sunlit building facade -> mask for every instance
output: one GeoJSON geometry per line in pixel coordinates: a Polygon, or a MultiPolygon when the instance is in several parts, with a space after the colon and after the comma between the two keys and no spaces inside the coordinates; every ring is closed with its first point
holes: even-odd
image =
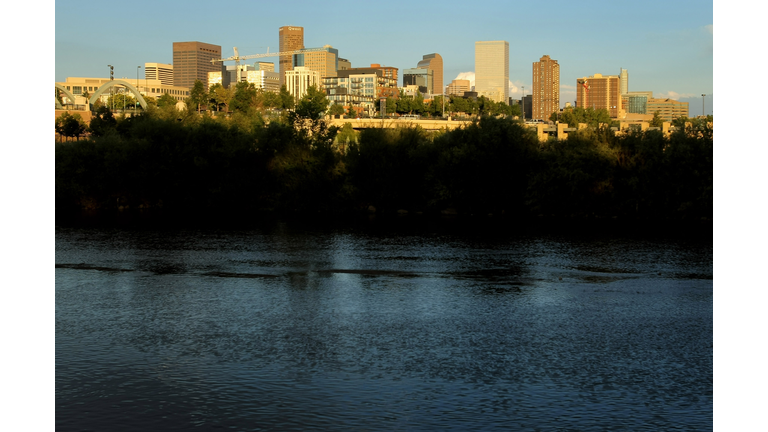
{"type": "Polygon", "coordinates": [[[302,66],[314,71],[318,72],[320,77],[331,77],[336,76],[338,68],[338,50],[329,45],[319,48],[318,51],[296,54],[293,55],[292,67],[302,66]]]}
{"type": "Polygon", "coordinates": [[[145,63],[144,67],[145,71],[145,78],[149,80],[159,80],[163,85],[172,86],[174,85],[173,69],[173,65],[169,64],[155,63],[145,63]]]}
{"type": "Polygon", "coordinates": [[[608,111],[611,118],[618,118],[624,114],[621,104],[622,100],[620,92],[620,81],[619,76],[605,76],[601,74],[596,74],[592,76],[577,79],[577,97],[576,106],[584,109],[591,108],[596,110],[605,109],[608,111]]]}
{"type": "MultiPolygon", "coordinates": [[[[304,49],[304,27],[288,26],[279,27],[279,51],[284,52],[304,49]]],[[[279,57],[279,69],[281,86],[285,81],[285,73],[293,69],[293,55],[285,55],[279,57]]]]}
{"type": "Polygon", "coordinates": [[[289,93],[294,96],[295,100],[298,100],[306,94],[308,88],[313,85],[320,89],[321,83],[319,73],[302,66],[297,66],[285,73],[285,84],[289,93]]]}
{"type": "Polygon", "coordinates": [[[208,72],[222,71],[222,63],[212,63],[211,59],[221,59],[221,46],[194,41],[196,42],[173,42],[173,85],[192,89],[196,80],[200,80],[206,88],[207,92],[208,72]]]}
{"type": "Polygon", "coordinates": [[[427,93],[432,94],[442,94],[443,90],[443,60],[441,56],[435,52],[431,54],[423,55],[423,59],[417,64],[417,68],[428,69],[431,73],[431,86],[427,89],[427,93]]]}
{"type": "Polygon", "coordinates": [[[531,119],[548,120],[553,113],[559,112],[559,105],[560,71],[558,61],[551,59],[549,55],[543,55],[539,61],[533,63],[533,73],[532,80],[533,86],[531,119]]]}
{"type": "Polygon", "coordinates": [[[509,95],[509,43],[506,41],[477,41],[475,44],[475,90],[479,96],[484,96],[498,102],[508,103],[509,95]]]}

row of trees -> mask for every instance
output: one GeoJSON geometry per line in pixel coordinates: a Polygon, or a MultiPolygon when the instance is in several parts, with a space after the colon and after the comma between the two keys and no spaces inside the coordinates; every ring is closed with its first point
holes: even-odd
{"type": "MultiPolygon", "coordinates": [[[[188,109],[196,111],[204,110],[245,113],[267,109],[293,109],[296,102],[285,86],[282,86],[279,93],[267,92],[256,88],[252,83],[244,82],[225,88],[220,84],[213,84],[206,93],[203,83],[198,80],[194,85],[186,102],[188,109]]],[[[521,112],[519,107],[493,101],[483,96],[475,99],[452,96],[443,100],[444,96],[437,96],[425,103],[423,95],[418,92],[415,96],[407,95],[402,89],[398,98],[387,97],[386,102],[386,114],[416,114],[429,117],[441,117],[444,113],[456,115],[497,115],[520,116],[521,112]]],[[[353,106],[348,106],[346,110],[341,105],[331,104],[327,113],[331,115],[347,115],[354,118],[358,115],[353,106]]],[[[379,105],[375,102],[374,111],[375,115],[380,115],[379,105]]]]}
{"type": "Polygon", "coordinates": [[[150,106],[145,113],[130,118],[114,117],[106,107],[99,108],[89,126],[92,132],[87,140],[56,145],[56,205],[58,209],[114,208],[118,203],[135,207],[160,205],[174,209],[249,210],[292,213],[343,212],[367,208],[370,204],[383,212],[403,209],[433,213],[451,207],[462,213],[579,216],[712,217],[712,129],[679,131],[667,138],[657,130],[616,136],[605,125],[572,133],[567,140],[540,143],[534,132],[513,119],[484,116],[472,124],[456,130],[429,133],[417,127],[354,131],[349,124],[340,129],[328,126],[322,119],[329,103],[324,93],[314,88],[290,110],[268,120],[250,98],[247,110],[233,109],[230,116],[199,115],[193,110],[178,111],[172,107],[150,106]]]}

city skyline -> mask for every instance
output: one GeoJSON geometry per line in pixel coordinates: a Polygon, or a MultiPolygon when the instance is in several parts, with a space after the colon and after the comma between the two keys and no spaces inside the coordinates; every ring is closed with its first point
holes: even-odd
{"type": "MultiPolygon", "coordinates": [[[[474,73],[474,44],[479,40],[505,40],[509,42],[510,97],[520,99],[524,85],[526,94],[530,94],[532,82],[531,66],[546,54],[560,63],[560,106],[576,100],[576,79],[596,74],[619,75],[621,68],[629,70],[629,91],[652,91],[656,98],[669,97],[690,103],[692,115],[701,113],[702,94],[707,94],[706,112],[713,112],[713,3],[683,1],[673,3],[647,2],[642,5],[619,5],[599,12],[566,2],[550,1],[545,18],[530,18],[516,14],[508,2],[490,1],[467,10],[434,2],[423,2],[418,5],[396,1],[392,4],[414,12],[374,25],[365,20],[345,20],[346,15],[337,11],[332,15],[320,4],[295,0],[290,8],[264,3],[236,2],[224,11],[211,10],[207,3],[190,1],[183,10],[141,0],[134,3],[139,10],[150,7],[154,12],[142,20],[141,31],[134,34],[107,32],[94,39],[94,29],[87,26],[68,26],[63,23],[81,21],[83,16],[109,16],[120,11],[115,5],[86,2],[57,5],[55,81],[63,81],[67,77],[108,76],[108,64],[115,65],[115,77],[135,78],[136,66],[149,62],[172,64],[172,42],[197,41],[221,46],[223,58],[233,55],[232,47],[237,46],[241,56],[279,50],[278,29],[284,26],[304,27],[304,46],[315,47],[330,45],[339,51],[339,57],[350,60],[352,67],[367,67],[375,63],[404,69],[414,67],[414,62],[427,53],[440,53],[444,63],[444,85],[466,73],[474,73]]],[[[375,13],[375,6],[361,5],[356,14],[375,13]]],[[[263,60],[278,63],[279,59],[270,57],[263,60]]]]}

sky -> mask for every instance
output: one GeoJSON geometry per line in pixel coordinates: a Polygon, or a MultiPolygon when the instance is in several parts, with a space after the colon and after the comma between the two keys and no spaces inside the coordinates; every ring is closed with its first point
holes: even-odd
{"type": "MultiPolygon", "coordinates": [[[[596,74],[618,75],[621,67],[629,70],[629,91],[652,91],[655,97],[666,97],[689,102],[691,115],[702,114],[702,94],[706,94],[705,107],[708,114],[713,113],[713,3],[705,1],[593,1],[585,3],[554,0],[533,8],[533,3],[512,1],[452,2],[427,0],[416,2],[394,0],[386,2],[246,1],[213,2],[207,1],[150,1],[114,2],[71,0],[55,2],[55,79],[62,82],[68,77],[108,77],[108,64],[115,65],[115,77],[135,78],[140,65],[139,78],[143,78],[143,65],[147,62],[172,63],[172,42],[197,41],[220,45],[224,58],[233,55],[233,47],[237,46],[241,56],[276,51],[279,47],[278,28],[287,25],[304,27],[304,47],[331,45],[355,67],[366,67],[373,63],[405,69],[415,67],[425,54],[440,53],[444,62],[444,81],[446,85],[461,74],[474,73],[474,42],[485,40],[505,40],[509,42],[511,97],[520,98],[524,85],[529,95],[532,78],[532,64],[546,54],[560,63],[561,105],[576,99],[575,79],[596,74]]],[[[277,62],[277,57],[262,60],[277,62]]]]}

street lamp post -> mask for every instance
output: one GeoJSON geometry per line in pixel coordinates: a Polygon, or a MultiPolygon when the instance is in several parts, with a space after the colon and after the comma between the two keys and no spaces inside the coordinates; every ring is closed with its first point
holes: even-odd
{"type": "MultiPolygon", "coordinates": [[[[140,95],[140,91],[138,91],[139,87],[138,81],[139,77],[139,70],[141,67],[142,66],[137,66],[137,77],[136,84],[137,90],[139,93],[140,95]]],[[[138,96],[137,96],[135,104],[135,110],[139,109],[138,108],[138,96]]]]}
{"type": "Polygon", "coordinates": [[[702,116],[705,116],[705,94],[702,94],[702,116]]]}

